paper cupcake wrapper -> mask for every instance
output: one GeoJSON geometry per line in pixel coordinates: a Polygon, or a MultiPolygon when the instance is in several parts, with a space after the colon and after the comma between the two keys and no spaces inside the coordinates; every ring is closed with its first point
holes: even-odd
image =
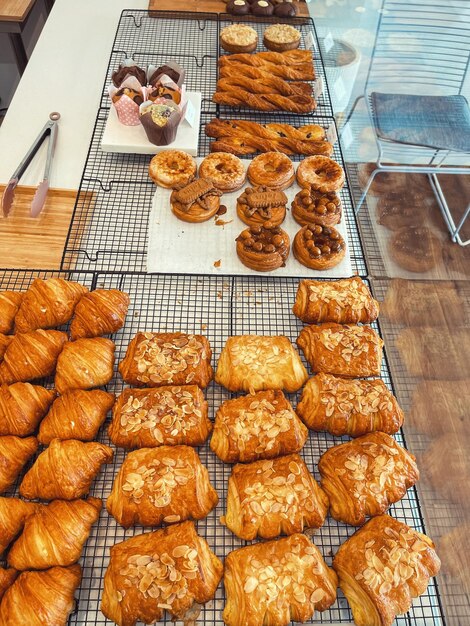
{"type": "Polygon", "coordinates": [[[142,83],[145,82],[146,76],[146,70],[138,66],[132,58],[126,58],[121,64],[118,70],[114,71],[112,75],[112,81],[115,86],[119,88],[128,80],[133,78],[139,87],[143,86],[142,83]],[[136,77],[139,76],[140,80],[136,77]]]}
{"type": "Polygon", "coordinates": [[[150,65],[147,70],[147,82],[154,87],[164,75],[177,85],[177,87],[181,88],[185,81],[186,70],[174,61],[170,61],[159,67],[152,65],[150,65]]]}
{"type": "MultiPolygon", "coordinates": [[[[136,126],[140,124],[139,105],[126,95],[122,95],[113,105],[117,113],[119,121],[124,125],[129,126],[136,126]]],[[[129,85],[124,85],[118,89],[113,85],[108,86],[108,93],[111,99],[123,87],[134,88],[129,85]]],[[[139,83],[137,90],[141,92],[143,100],[147,101],[147,91],[145,87],[141,87],[139,83]]]]}
{"type": "MultiPolygon", "coordinates": [[[[166,126],[161,127],[154,123],[150,112],[144,114],[140,116],[140,120],[146,132],[148,140],[153,144],[159,146],[165,146],[170,144],[175,140],[178,127],[183,117],[182,113],[179,107],[172,102],[164,99],[162,103],[173,106],[174,111],[168,119],[166,126]]],[[[145,102],[140,106],[142,108],[149,104],[154,104],[151,102],[145,102]]]]}

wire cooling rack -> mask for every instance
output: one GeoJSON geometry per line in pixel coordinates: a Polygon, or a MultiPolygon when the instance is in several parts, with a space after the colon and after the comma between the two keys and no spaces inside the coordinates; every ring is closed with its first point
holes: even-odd
{"type": "MultiPolygon", "coordinates": [[[[294,342],[303,326],[291,313],[298,281],[284,278],[274,282],[264,277],[203,277],[176,275],[148,275],[141,273],[118,273],[96,274],[76,272],[54,273],[94,288],[118,288],[130,293],[131,304],[124,328],[112,337],[116,344],[116,363],[121,360],[132,337],[139,331],[184,331],[205,334],[212,344],[214,366],[227,339],[230,335],[246,333],[271,335],[283,334],[294,342]]],[[[70,625],[110,624],[99,611],[104,575],[109,562],[109,549],[117,542],[149,530],[138,527],[124,530],[104,510],[98,523],[94,526],[82,556],[83,578],[77,593],[78,607],[70,619],[70,625]]],[[[210,478],[220,497],[219,506],[204,520],[197,523],[198,530],[219,557],[224,558],[228,552],[245,544],[219,523],[219,517],[225,513],[226,491],[231,468],[218,460],[206,444],[198,449],[202,462],[208,467],[210,478]]],[[[396,626],[440,626],[444,624],[436,584],[433,579],[424,594],[415,600],[409,613],[396,619],[396,626]]],[[[355,530],[328,517],[326,523],[313,537],[329,566],[339,546],[355,530]]],[[[415,489],[410,489],[404,499],[392,507],[391,514],[417,530],[423,530],[423,519],[415,489]]],[[[308,466],[318,480],[317,462],[320,456],[328,447],[344,440],[321,433],[311,433],[301,454],[308,466]]],[[[92,486],[91,495],[106,499],[111,490],[114,478],[124,458],[124,451],[117,449],[112,464],[105,466],[92,486]]],[[[352,616],[344,597],[339,592],[337,601],[329,610],[315,615],[312,624],[351,624],[352,616]]],[[[26,290],[35,276],[47,277],[53,274],[45,272],[22,272],[4,271],[0,276],[0,289],[26,290]]],[[[215,599],[204,607],[198,623],[213,626],[223,626],[221,612],[225,602],[223,585],[219,585],[215,599]]],[[[234,395],[211,382],[206,392],[212,421],[220,403],[234,395]]],[[[106,389],[119,394],[125,385],[117,374],[106,389]]],[[[384,382],[392,389],[387,360],[383,361],[381,373],[384,382]]],[[[109,415],[105,426],[101,429],[98,440],[109,445],[106,428],[110,420],[109,415]]],[[[289,398],[295,407],[298,394],[290,394],[289,398]]],[[[403,434],[398,434],[398,442],[404,443],[403,434]]],[[[163,623],[171,624],[167,617],[163,623]]]]}

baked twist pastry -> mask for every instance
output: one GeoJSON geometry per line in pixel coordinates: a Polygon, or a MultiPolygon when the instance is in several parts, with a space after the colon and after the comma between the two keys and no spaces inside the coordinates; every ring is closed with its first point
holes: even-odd
{"type": "Polygon", "coordinates": [[[438,437],[446,434],[451,430],[463,436],[467,436],[470,424],[470,415],[468,409],[470,405],[470,381],[466,379],[461,381],[422,381],[414,388],[411,399],[411,407],[407,414],[407,428],[434,437],[438,437]]]}
{"type": "Polygon", "coordinates": [[[315,373],[322,372],[348,378],[376,376],[380,375],[383,343],[377,332],[368,326],[343,325],[332,323],[325,323],[317,326],[308,326],[303,328],[297,340],[297,344],[304,353],[307,360],[315,373]]]}
{"type": "Polygon", "coordinates": [[[330,513],[334,519],[355,526],[362,525],[366,520],[366,516],[377,516],[385,512],[390,505],[400,500],[409,488],[413,486],[419,478],[419,472],[413,455],[397,444],[393,437],[381,432],[373,432],[349,442],[331,447],[320,458],[318,466],[322,478],[321,485],[327,494],[330,502],[330,513]]]}
{"type": "Polygon", "coordinates": [[[335,191],[324,193],[317,191],[310,187],[306,187],[297,193],[292,203],[292,215],[296,221],[302,226],[318,224],[322,226],[333,226],[337,224],[341,221],[342,213],[342,203],[340,198],[335,191]]]}
{"type": "Polygon", "coordinates": [[[304,95],[309,96],[313,93],[312,84],[296,81],[287,81],[274,75],[270,75],[266,72],[259,72],[259,77],[255,82],[251,77],[247,76],[242,73],[223,77],[218,80],[216,85],[217,91],[231,91],[239,88],[244,89],[253,94],[277,94],[289,97],[289,96],[304,95]]]}
{"type": "Polygon", "coordinates": [[[74,594],[81,580],[81,567],[77,564],[66,568],[56,567],[44,571],[34,572],[22,572],[11,586],[7,589],[0,605],[0,623],[4,626],[66,626],[69,617],[75,606],[74,594]]]}
{"type": "Polygon", "coordinates": [[[68,339],[66,333],[53,330],[36,330],[28,333],[15,335],[7,348],[3,360],[0,364],[0,382],[7,384],[32,380],[49,376],[54,372],[58,357],[68,339]]]}
{"type": "Polygon", "coordinates": [[[337,191],[342,188],[345,182],[345,174],[343,169],[337,162],[330,158],[320,155],[306,157],[299,165],[296,174],[298,184],[302,187],[309,187],[322,193],[327,193],[337,191]]]}
{"type": "Polygon", "coordinates": [[[23,293],[12,291],[0,291],[0,333],[5,334],[12,333],[14,328],[14,320],[23,297],[23,293]]]}
{"type": "Polygon", "coordinates": [[[0,497],[0,556],[22,530],[27,518],[35,513],[42,505],[34,503],[26,502],[18,498],[10,497],[0,497]]]}
{"type": "Polygon", "coordinates": [[[71,339],[75,340],[80,338],[93,337],[110,334],[117,332],[124,324],[128,309],[130,299],[128,294],[116,289],[97,289],[84,295],[79,301],[75,309],[75,313],[70,328],[71,339]]]}
{"type": "Polygon", "coordinates": [[[248,464],[239,464],[234,467],[228,483],[227,510],[224,522],[229,529],[241,539],[252,540],[258,537],[272,539],[282,534],[289,535],[301,532],[306,528],[319,528],[324,524],[328,508],[328,498],[308,470],[304,462],[297,453],[272,460],[263,460],[248,464]]]}
{"type": "Polygon", "coordinates": [[[63,394],[68,391],[76,389],[88,389],[105,385],[111,381],[113,375],[115,343],[109,339],[100,337],[84,338],[65,344],[63,350],[58,358],[55,379],[55,385],[59,393],[63,394]]]}
{"type": "Polygon", "coordinates": [[[303,265],[311,269],[318,270],[324,270],[329,269],[339,264],[345,256],[346,252],[346,244],[342,236],[335,228],[316,224],[304,226],[295,236],[292,248],[295,258],[303,265]]]}
{"type": "Polygon", "coordinates": [[[95,442],[85,443],[75,440],[61,441],[55,438],[46,449],[39,455],[31,469],[27,472],[20,486],[20,495],[29,499],[38,499],[51,500],[55,499],[70,500],[80,498],[88,493],[92,482],[100,470],[102,464],[111,462],[113,455],[112,449],[103,444],[95,442]]]}
{"type": "Polygon", "coordinates": [[[318,549],[304,534],[295,534],[279,540],[255,544],[230,552],[225,559],[224,583],[227,599],[223,614],[223,620],[227,626],[288,626],[292,621],[305,622],[311,620],[315,611],[324,611],[334,603],[336,598],[337,577],[333,570],[327,567],[318,549]],[[282,580],[282,588],[277,584],[282,580]]]}
{"type": "Polygon", "coordinates": [[[19,308],[15,318],[15,333],[24,333],[42,328],[46,329],[56,327],[67,323],[72,317],[76,305],[82,296],[88,292],[87,288],[79,283],[58,278],[51,278],[46,280],[40,279],[35,279],[29,288],[24,294],[19,308]]]}
{"type": "Polygon", "coordinates": [[[267,221],[274,226],[278,226],[284,221],[286,213],[287,197],[283,191],[273,191],[265,185],[249,187],[241,194],[237,200],[237,216],[247,225],[253,227],[263,226],[267,221]]]}
{"type": "Polygon", "coordinates": [[[124,389],[113,408],[113,419],[108,431],[111,441],[117,446],[127,448],[157,447],[161,445],[181,445],[198,446],[203,445],[212,430],[212,423],[208,417],[208,406],[203,393],[197,385],[171,386],[150,389],[124,389]]]}
{"type": "Polygon", "coordinates": [[[272,190],[281,191],[291,186],[295,179],[295,173],[294,166],[291,160],[284,154],[276,152],[268,152],[257,156],[251,161],[247,171],[247,175],[250,182],[254,185],[265,185],[272,190]]]}
{"type": "Polygon", "coordinates": [[[107,502],[107,511],[125,528],[133,525],[156,526],[166,523],[173,523],[191,519],[196,520],[205,518],[218,502],[218,495],[210,483],[207,469],[201,464],[198,454],[193,448],[186,446],[162,446],[154,449],[145,448],[131,452],[127,456],[114,482],[113,488],[107,502]]]}
{"type": "Polygon", "coordinates": [[[371,432],[380,431],[389,434],[395,434],[403,424],[404,415],[396,399],[386,386],[381,379],[367,380],[346,380],[327,374],[319,373],[308,381],[303,389],[301,399],[296,408],[296,412],[305,424],[314,431],[326,431],[333,435],[357,437],[371,432]]]}
{"type": "Polygon", "coordinates": [[[211,180],[199,178],[179,190],[174,190],[170,197],[170,202],[172,211],[177,218],[190,223],[200,223],[208,220],[216,214],[220,206],[220,197],[223,191],[217,190],[211,180]]]}
{"type": "Polygon", "coordinates": [[[304,445],[308,436],[308,432],[293,410],[290,404],[282,392],[278,390],[269,390],[229,400],[222,403],[217,411],[213,433],[210,444],[211,450],[223,461],[227,463],[242,462],[250,462],[262,459],[271,459],[278,456],[298,452],[304,445]]]}
{"type": "Polygon", "coordinates": [[[13,485],[24,467],[29,460],[36,452],[38,447],[38,443],[36,437],[30,437],[22,438],[15,436],[4,436],[0,438],[0,493],[4,492],[13,485]]]}
{"type": "Polygon", "coordinates": [[[93,441],[105,419],[108,412],[113,406],[115,399],[114,395],[98,389],[89,391],[79,389],[66,392],[55,400],[51,408],[39,426],[38,441],[43,444],[47,445],[54,439],[74,439],[82,441],[93,441]]]}
{"type": "Polygon", "coordinates": [[[217,587],[222,577],[223,564],[210,549],[206,541],[198,535],[192,522],[184,522],[154,532],[138,535],[111,547],[111,559],[104,578],[104,589],[101,609],[104,615],[120,626],[134,626],[138,620],[148,624],[162,619],[166,609],[174,620],[196,619],[201,606],[214,597],[217,587]],[[145,569],[141,566],[145,561],[145,569]]]}
{"type": "Polygon", "coordinates": [[[253,226],[241,232],[236,241],[236,249],[237,255],[241,262],[247,267],[256,271],[263,272],[269,272],[285,266],[290,250],[290,240],[288,234],[278,226],[274,226],[270,221],[261,226],[253,226]]]}
{"type": "Polygon", "coordinates": [[[302,363],[298,354],[287,337],[283,336],[272,336],[242,335],[229,337],[222,351],[218,362],[215,381],[230,391],[238,391],[253,392],[268,389],[282,389],[290,393],[299,390],[309,377],[302,363]]]}
{"type": "Polygon", "coordinates": [[[0,603],[6,591],[13,583],[16,579],[19,573],[15,570],[11,568],[9,569],[0,568],[0,603]]]}
{"type": "Polygon", "coordinates": [[[331,322],[342,324],[369,324],[377,319],[379,312],[379,304],[372,296],[368,287],[358,276],[351,278],[333,281],[301,280],[298,286],[295,303],[292,310],[294,314],[305,323],[312,324],[331,322]]]}
{"type": "Polygon", "coordinates": [[[425,592],[430,578],[436,575],[440,568],[440,562],[430,538],[387,515],[383,515],[370,520],[340,547],[333,560],[333,567],[339,576],[339,585],[351,607],[356,626],[391,626],[397,616],[409,610],[412,600],[425,592]]]}
{"type": "MultiPolygon", "coordinates": [[[[231,73],[236,74],[237,72],[244,73],[244,68],[257,68],[269,74],[288,80],[314,80],[315,76],[312,51],[304,50],[294,50],[283,53],[273,52],[264,52],[253,54],[235,54],[219,57],[219,70],[228,69],[231,73]]],[[[220,76],[224,76],[221,71],[220,76]]]]}
{"type": "Polygon", "coordinates": [[[86,500],[74,500],[69,502],[58,500],[52,502],[48,505],[37,507],[35,513],[26,519],[22,533],[10,549],[7,560],[9,565],[17,570],[46,569],[56,566],[67,566],[77,562],[80,557],[83,547],[88,538],[93,524],[98,520],[102,505],[101,499],[91,497],[86,500]]]}
{"type": "Polygon", "coordinates": [[[18,382],[9,386],[2,384],[0,387],[0,435],[14,435],[23,437],[34,433],[39,423],[47,412],[56,395],[56,391],[45,389],[44,387],[18,382]]]}
{"type": "Polygon", "coordinates": [[[314,111],[317,105],[315,100],[312,96],[302,95],[283,96],[278,94],[254,94],[239,87],[229,91],[217,91],[213,94],[212,101],[215,103],[235,107],[243,107],[263,111],[284,111],[296,113],[310,113],[314,111]]]}
{"type": "Polygon", "coordinates": [[[210,364],[212,353],[208,340],[205,336],[181,333],[162,333],[138,332],[128,346],[125,358],[119,363],[119,371],[124,381],[138,387],[155,387],[169,385],[180,385],[195,384],[202,388],[206,387],[212,379],[213,371],[210,364]]]}

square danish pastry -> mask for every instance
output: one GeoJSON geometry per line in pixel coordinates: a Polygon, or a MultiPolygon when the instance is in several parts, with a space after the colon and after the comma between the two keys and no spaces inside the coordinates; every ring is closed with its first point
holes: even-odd
{"type": "Polygon", "coordinates": [[[342,324],[354,324],[363,323],[368,324],[377,319],[379,312],[379,304],[372,296],[368,287],[358,276],[351,278],[335,281],[313,280],[307,279],[300,281],[293,309],[293,313],[305,323],[312,324],[331,322],[342,324]]]}
{"type": "Polygon", "coordinates": [[[320,528],[324,523],[328,508],[328,498],[308,470],[306,465],[297,453],[272,460],[264,460],[245,465],[241,464],[234,466],[228,484],[227,507],[225,523],[229,529],[241,539],[251,540],[257,537],[272,539],[282,534],[289,535],[302,532],[306,528],[320,528]]]}
{"type": "Polygon", "coordinates": [[[316,611],[324,611],[336,601],[337,578],[335,572],[326,565],[319,551],[304,534],[295,534],[279,540],[255,544],[230,552],[225,561],[224,585],[226,590],[227,602],[223,612],[223,620],[227,626],[287,626],[291,621],[304,622],[311,619],[316,611]]]}
{"type": "Polygon", "coordinates": [[[212,424],[208,417],[208,405],[200,388],[195,384],[185,386],[168,386],[150,389],[125,389],[118,398],[113,410],[113,419],[108,431],[111,441],[117,446],[126,448],[157,447],[161,445],[182,445],[199,446],[204,443],[212,430],[212,424]]]}
{"type": "Polygon", "coordinates": [[[358,438],[354,440],[328,449],[320,458],[318,467],[322,477],[321,486],[327,493],[330,503],[330,513],[334,519],[352,525],[362,525],[366,520],[366,516],[376,516],[385,512],[390,505],[400,500],[409,488],[413,486],[419,478],[419,472],[413,455],[397,444],[393,437],[381,432],[376,432],[358,438]]]}
{"type": "Polygon", "coordinates": [[[214,597],[217,587],[222,577],[223,564],[210,549],[206,541],[198,535],[192,522],[184,522],[156,531],[135,536],[112,547],[110,562],[104,578],[104,590],[101,608],[105,616],[120,626],[134,626],[138,621],[150,624],[161,620],[166,609],[173,620],[182,620],[186,623],[196,619],[202,605],[214,597]]]}
{"type": "Polygon", "coordinates": [[[315,373],[322,372],[348,378],[376,376],[380,375],[383,342],[378,333],[368,326],[343,325],[332,323],[326,323],[315,326],[308,326],[302,330],[297,340],[297,344],[304,354],[315,373]]]}
{"type": "Polygon", "coordinates": [[[185,446],[163,446],[156,448],[145,448],[129,453],[120,469],[107,502],[107,510],[122,526],[127,527],[134,525],[157,526],[163,523],[173,523],[190,519],[196,520],[205,518],[218,502],[218,495],[210,483],[207,470],[202,464],[195,449],[185,446]]]}
{"type": "Polygon", "coordinates": [[[414,598],[419,596],[425,592],[430,578],[436,575],[440,568],[440,562],[430,538],[410,528],[405,524],[387,515],[381,515],[370,520],[340,547],[333,561],[333,566],[339,577],[339,585],[350,604],[356,626],[391,626],[397,616],[408,611],[414,598]]]}
{"type": "Polygon", "coordinates": [[[163,333],[139,332],[132,340],[127,349],[126,355],[119,365],[119,371],[124,381],[138,387],[156,387],[168,385],[180,385],[195,384],[202,388],[206,387],[212,379],[213,371],[210,363],[212,354],[208,340],[205,336],[180,333],[163,333]]]}
{"type": "Polygon", "coordinates": [[[229,400],[223,403],[217,411],[212,438],[210,444],[212,451],[225,463],[250,462],[262,459],[269,459],[299,451],[304,445],[308,435],[308,430],[296,415],[287,399],[280,390],[268,390],[229,400]]]}
{"type": "Polygon", "coordinates": [[[238,391],[253,392],[268,389],[282,389],[288,392],[296,392],[306,381],[308,376],[298,354],[287,337],[283,336],[272,336],[242,335],[228,338],[220,356],[215,377],[216,382],[231,391],[238,391]]]}

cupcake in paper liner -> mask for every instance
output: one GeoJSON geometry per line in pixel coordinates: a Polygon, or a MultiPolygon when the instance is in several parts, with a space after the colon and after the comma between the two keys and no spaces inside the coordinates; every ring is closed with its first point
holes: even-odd
{"type": "Polygon", "coordinates": [[[139,85],[137,89],[133,86],[130,86],[129,83],[134,84],[134,82],[128,79],[118,88],[111,86],[108,92],[115,108],[120,122],[124,125],[129,126],[135,126],[140,124],[139,106],[147,99],[146,94],[146,88],[139,85]]]}
{"type": "Polygon", "coordinates": [[[148,99],[155,102],[158,98],[163,98],[174,101],[178,106],[183,99],[185,87],[184,85],[185,75],[185,70],[175,62],[171,61],[157,68],[154,66],[149,66],[147,74],[149,78],[148,99]]]}
{"type": "Polygon", "coordinates": [[[156,85],[161,77],[165,75],[179,87],[181,88],[185,80],[186,71],[177,63],[173,61],[170,61],[159,67],[150,65],[147,70],[148,84],[152,86],[156,85]]]}
{"type": "Polygon", "coordinates": [[[182,113],[179,107],[171,100],[162,99],[157,102],[146,101],[140,107],[140,121],[144,128],[150,143],[159,146],[169,145],[175,140],[178,126],[182,118],[182,113]]]}
{"type": "Polygon", "coordinates": [[[124,82],[127,81],[127,86],[131,86],[135,89],[146,86],[147,82],[147,74],[145,70],[137,65],[131,58],[128,58],[120,65],[119,69],[113,72],[112,77],[112,81],[115,87],[122,87],[124,82]],[[133,79],[131,84],[129,84],[129,79],[133,79]]]}

